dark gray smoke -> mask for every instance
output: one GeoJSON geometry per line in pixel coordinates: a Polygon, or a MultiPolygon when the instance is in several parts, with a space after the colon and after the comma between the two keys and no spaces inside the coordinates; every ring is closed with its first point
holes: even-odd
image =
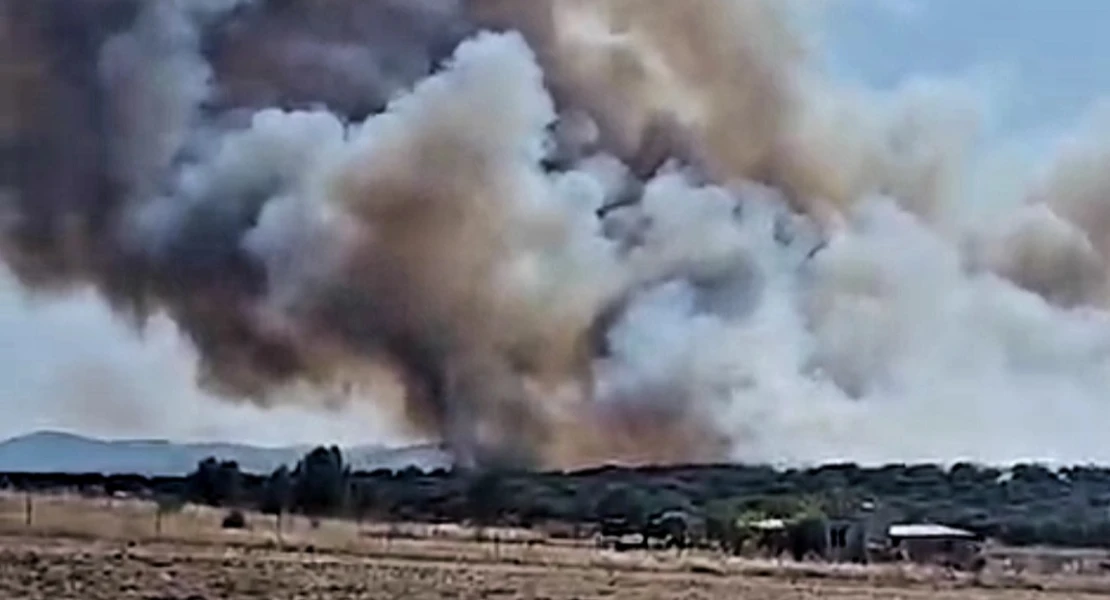
{"type": "Polygon", "coordinates": [[[260,266],[246,256],[239,241],[257,220],[269,190],[280,182],[252,181],[246,190],[209,190],[191,206],[179,206],[177,228],[158,241],[157,252],[134,251],[128,216],[136,205],[174,191],[177,170],[208,144],[205,128],[214,136],[225,133],[218,117],[261,106],[321,106],[356,119],[381,109],[387,99],[430,73],[435,62],[447,56],[460,37],[458,15],[445,3],[383,2],[291,2],[181,1],[146,3],[131,0],[31,2],[4,1],[4,17],[23,38],[8,41],[10,58],[27,66],[20,86],[28,100],[12,108],[22,129],[5,137],[7,156],[14,157],[7,183],[17,191],[9,223],[7,261],[27,283],[64,286],[84,279],[99,283],[114,303],[140,320],[152,310],[169,310],[196,342],[214,381],[243,392],[259,393],[274,380],[302,374],[306,362],[279,337],[258,331],[246,314],[265,286],[260,266]],[[228,196],[221,207],[215,195],[228,196]]]}

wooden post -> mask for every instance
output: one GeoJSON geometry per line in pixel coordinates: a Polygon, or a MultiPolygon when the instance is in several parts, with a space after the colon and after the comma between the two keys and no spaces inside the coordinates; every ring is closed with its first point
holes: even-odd
{"type": "Polygon", "coordinates": [[[393,539],[398,532],[397,529],[397,523],[390,521],[389,526],[386,531],[385,540],[386,551],[388,552],[391,548],[393,539]]]}
{"type": "Polygon", "coordinates": [[[275,516],[276,525],[276,529],[277,543],[280,550],[283,546],[283,513],[280,509],[275,516]]]}
{"type": "Polygon", "coordinates": [[[31,492],[27,491],[25,494],[25,523],[27,527],[31,527],[33,523],[33,502],[31,492]]]}

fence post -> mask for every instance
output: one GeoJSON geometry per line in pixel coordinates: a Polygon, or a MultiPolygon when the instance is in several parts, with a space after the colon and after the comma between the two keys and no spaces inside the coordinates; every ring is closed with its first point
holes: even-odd
{"type": "Polygon", "coordinates": [[[276,515],[276,526],[277,542],[279,549],[283,548],[283,512],[279,510],[276,515]]]}
{"type": "Polygon", "coordinates": [[[25,494],[25,524],[28,528],[32,526],[33,522],[33,502],[31,492],[27,491],[25,494]]]}

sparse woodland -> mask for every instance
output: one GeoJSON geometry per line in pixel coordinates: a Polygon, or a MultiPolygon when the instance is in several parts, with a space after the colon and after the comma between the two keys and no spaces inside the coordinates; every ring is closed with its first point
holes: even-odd
{"type": "Polygon", "coordinates": [[[771,467],[735,465],[626,468],[609,467],[571,473],[547,473],[503,470],[423,472],[414,468],[402,471],[351,472],[338,449],[320,447],[305,456],[293,469],[284,468],[265,476],[241,472],[235,463],[206,460],[185,478],[151,478],[123,475],[6,474],[0,480],[5,486],[27,491],[81,490],[87,493],[122,493],[155,498],[176,498],[193,503],[260,510],[268,514],[288,513],[378,521],[454,522],[531,527],[561,525],[584,530],[606,519],[620,518],[637,525],[665,511],[683,511],[701,520],[712,530],[714,521],[743,514],[789,517],[803,506],[818,506],[828,514],[868,499],[903,521],[936,521],[969,529],[1010,544],[1110,548],[1110,468],[1078,467],[1055,470],[1037,465],[1020,465],[1008,470],[960,463],[948,469],[933,465],[891,465],[874,469],[845,464],[801,470],[777,470],[771,467]]]}

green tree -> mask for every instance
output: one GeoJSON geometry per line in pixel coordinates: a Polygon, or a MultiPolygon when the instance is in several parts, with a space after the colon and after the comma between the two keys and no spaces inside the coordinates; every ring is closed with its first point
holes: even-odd
{"type": "Polygon", "coordinates": [[[609,487],[599,499],[594,509],[594,516],[604,524],[617,529],[626,528],[630,532],[639,531],[646,525],[648,518],[645,495],[638,488],[625,484],[614,484],[609,487]]]}
{"type": "Polygon", "coordinates": [[[240,498],[242,486],[242,475],[236,462],[232,461],[219,461],[210,457],[200,462],[196,470],[187,477],[188,496],[194,500],[212,506],[227,506],[234,505],[240,498]]]}
{"type": "Polygon", "coordinates": [[[338,514],[347,504],[347,498],[349,471],[344,464],[341,452],[336,446],[330,448],[318,447],[307,454],[298,465],[294,474],[294,503],[304,514],[316,517],[338,514]]]}
{"type": "Polygon", "coordinates": [[[479,525],[487,526],[495,524],[502,515],[505,503],[503,497],[503,476],[496,470],[490,469],[478,473],[472,477],[466,490],[467,505],[471,516],[479,525]]]}
{"type": "Polygon", "coordinates": [[[378,508],[378,499],[372,482],[352,480],[350,483],[350,488],[348,492],[350,508],[350,512],[357,522],[361,524],[366,518],[374,514],[378,508]]]}
{"type": "Polygon", "coordinates": [[[263,485],[261,502],[259,508],[263,514],[275,515],[279,516],[288,511],[293,498],[293,479],[288,466],[282,465],[267,478],[263,485]]]}

